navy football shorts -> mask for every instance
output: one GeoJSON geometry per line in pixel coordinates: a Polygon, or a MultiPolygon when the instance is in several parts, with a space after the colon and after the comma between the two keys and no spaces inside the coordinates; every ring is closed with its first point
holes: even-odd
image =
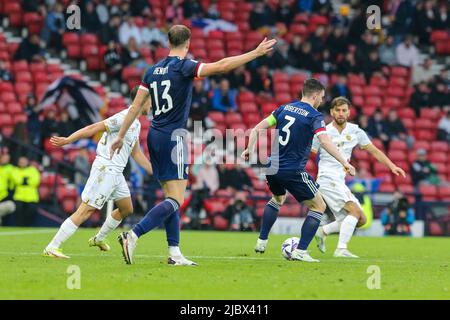
{"type": "Polygon", "coordinates": [[[272,193],[277,196],[286,195],[286,190],[290,192],[298,202],[303,202],[303,201],[312,199],[318,191],[319,186],[313,179],[309,174],[303,171],[291,172],[284,172],[280,171],[274,175],[266,175],[267,183],[272,193]]]}
{"type": "Polygon", "coordinates": [[[158,181],[177,180],[183,180],[188,178],[187,151],[187,147],[184,136],[182,134],[178,135],[173,135],[155,130],[151,128],[148,132],[147,141],[150,159],[153,170],[153,175],[158,181]]]}

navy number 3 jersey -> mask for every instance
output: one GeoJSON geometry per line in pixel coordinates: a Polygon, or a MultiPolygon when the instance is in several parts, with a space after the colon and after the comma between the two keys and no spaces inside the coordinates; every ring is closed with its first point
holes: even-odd
{"type": "Polygon", "coordinates": [[[276,123],[276,129],[278,129],[278,140],[273,143],[278,143],[279,153],[278,162],[276,155],[272,153],[271,157],[271,161],[274,166],[278,163],[278,170],[283,171],[303,171],[308,160],[314,135],[324,133],[326,129],[322,114],[310,105],[303,102],[298,101],[283,105],[273,111],[272,115],[275,119],[276,123]]]}
{"type": "Polygon", "coordinates": [[[192,86],[193,79],[199,75],[203,63],[188,59],[184,59],[174,56],[168,56],[147,70],[139,88],[149,90],[151,100],[153,119],[151,127],[156,130],[167,133],[171,133],[176,129],[185,129],[192,98],[192,86]]]}

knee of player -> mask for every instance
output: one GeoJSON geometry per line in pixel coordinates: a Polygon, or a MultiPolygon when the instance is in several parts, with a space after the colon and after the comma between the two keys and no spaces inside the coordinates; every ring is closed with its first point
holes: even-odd
{"type": "Polygon", "coordinates": [[[280,206],[282,206],[284,203],[286,199],[286,195],[281,195],[283,196],[274,196],[270,199],[280,206]]]}
{"type": "Polygon", "coordinates": [[[357,227],[360,227],[366,224],[367,220],[366,216],[362,213],[359,218],[358,222],[357,227]]]}
{"type": "Polygon", "coordinates": [[[130,216],[133,212],[133,208],[131,205],[130,207],[122,208],[119,209],[119,212],[122,218],[124,218],[130,216]]]}
{"type": "Polygon", "coordinates": [[[95,211],[96,209],[93,207],[87,205],[79,208],[76,213],[77,213],[82,216],[86,217],[90,217],[95,211]]]}

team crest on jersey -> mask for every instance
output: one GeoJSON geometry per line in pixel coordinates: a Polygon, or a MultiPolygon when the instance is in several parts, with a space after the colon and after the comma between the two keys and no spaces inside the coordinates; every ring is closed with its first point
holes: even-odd
{"type": "Polygon", "coordinates": [[[113,125],[117,125],[117,119],[111,119],[111,124],[113,125]]]}
{"type": "Polygon", "coordinates": [[[325,122],[323,119],[321,122],[321,126],[323,127],[327,126],[325,124],[325,122]]]}
{"type": "Polygon", "coordinates": [[[351,139],[351,135],[347,134],[346,137],[347,141],[351,141],[352,137],[351,139]]]}
{"type": "Polygon", "coordinates": [[[185,171],[186,175],[189,175],[189,168],[187,165],[185,171]]]}

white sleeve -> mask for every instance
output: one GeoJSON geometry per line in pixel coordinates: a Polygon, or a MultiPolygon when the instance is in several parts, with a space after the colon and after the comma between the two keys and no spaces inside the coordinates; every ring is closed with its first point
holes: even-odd
{"type": "Polygon", "coordinates": [[[115,132],[119,131],[122,125],[124,118],[121,114],[118,113],[104,120],[104,122],[106,129],[107,132],[115,132]]]}
{"type": "Polygon", "coordinates": [[[358,141],[358,145],[362,148],[363,148],[369,145],[371,142],[365,131],[364,131],[361,129],[359,127],[356,133],[358,141]]]}
{"type": "Polygon", "coordinates": [[[318,152],[320,147],[320,142],[318,138],[318,135],[316,134],[313,139],[311,150],[314,152],[318,152]]]}

